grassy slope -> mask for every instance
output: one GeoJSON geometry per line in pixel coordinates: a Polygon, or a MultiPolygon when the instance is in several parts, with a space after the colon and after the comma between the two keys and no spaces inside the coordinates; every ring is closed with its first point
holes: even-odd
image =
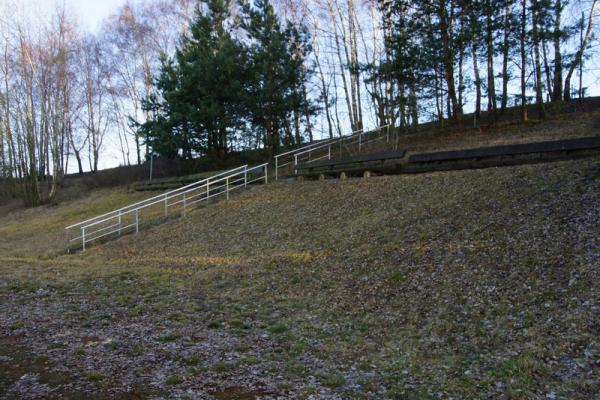
{"type": "Polygon", "coordinates": [[[87,194],[79,194],[75,196],[76,200],[64,202],[60,205],[47,205],[32,209],[19,209],[10,204],[0,209],[0,257],[12,257],[51,258],[64,252],[65,226],[118,208],[130,203],[152,196],[152,193],[136,193],[122,187],[114,189],[102,189],[91,191],[87,194]]]}
{"type": "Polygon", "coordinates": [[[81,204],[59,207],[60,212],[42,217],[29,211],[16,214],[2,233],[0,289],[0,344],[9,343],[0,353],[0,394],[43,392],[69,394],[99,393],[103,396],[201,396],[208,393],[217,398],[252,398],[256,394],[272,393],[297,398],[423,398],[547,398],[590,399],[600,391],[600,377],[600,279],[600,159],[506,168],[338,181],[277,184],[253,189],[230,201],[204,207],[183,218],[74,256],[53,256],[48,242],[39,251],[13,232],[22,231],[43,242],[58,216],[73,215],[81,204]],[[38,373],[37,381],[14,383],[23,373],[16,364],[32,364],[30,372],[38,373]]]}
{"type": "Polygon", "coordinates": [[[467,121],[463,130],[450,130],[446,132],[420,132],[415,134],[401,135],[398,141],[398,147],[412,152],[433,151],[457,149],[518,143],[523,143],[590,136],[597,136],[600,131],[600,110],[575,114],[561,114],[545,120],[531,120],[526,123],[508,123],[493,125],[482,129],[469,127],[467,121]]]}

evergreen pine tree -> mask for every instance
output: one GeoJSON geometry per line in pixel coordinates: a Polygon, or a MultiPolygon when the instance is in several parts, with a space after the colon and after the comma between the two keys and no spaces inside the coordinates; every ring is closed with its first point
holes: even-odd
{"type": "Polygon", "coordinates": [[[307,30],[300,30],[290,24],[284,29],[281,25],[269,0],[255,0],[253,7],[248,3],[241,3],[244,19],[242,25],[249,37],[248,52],[250,56],[251,74],[247,95],[247,105],[252,125],[264,133],[264,144],[274,155],[282,142],[284,132],[288,133],[286,137],[291,139],[290,119],[294,113],[309,118],[315,111],[305,93],[305,83],[309,78],[311,71],[304,69],[304,61],[309,50],[307,30]]]}
{"type": "Polygon", "coordinates": [[[142,126],[143,132],[156,153],[170,157],[179,156],[191,159],[194,155],[215,153],[222,158],[227,151],[232,135],[244,128],[244,97],[247,81],[247,59],[244,47],[230,35],[230,0],[210,0],[206,4],[208,9],[204,14],[198,9],[191,30],[190,36],[183,38],[181,46],[177,51],[174,60],[164,59],[162,65],[161,72],[155,84],[161,97],[156,96],[148,98],[144,107],[151,112],[153,118],[142,126]]]}

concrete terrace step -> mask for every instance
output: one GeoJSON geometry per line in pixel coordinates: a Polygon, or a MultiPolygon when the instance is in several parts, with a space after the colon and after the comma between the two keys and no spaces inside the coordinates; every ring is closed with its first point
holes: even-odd
{"type": "Polygon", "coordinates": [[[487,158],[501,156],[511,156],[535,153],[545,153],[571,151],[600,148],[600,137],[587,137],[581,138],[520,144],[493,146],[469,149],[437,152],[415,154],[410,156],[409,162],[414,163],[420,163],[433,162],[482,158],[487,158]]]}
{"type": "Polygon", "coordinates": [[[566,160],[576,158],[600,155],[600,136],[505,145],[413,154],[406,158],[404,150],[364,154],[357,156],[339,158],[302,164],[297,167],[297,176],[311,177],[342,174],[349,173],[354,175],[363,174],[367,172],[390,174],[414,173],[495,167],[566,160]]]}
{"type": "Polygon", "coordinates": [[[311,163],[305,163],[298,166],[297,168],[299,175],[308,175],[320,173],[348,172],[352,170],[372,168],[379,169],[383,168],[388,161],[393,160],[401,160],[406,154],[406,150],[398,150],[394,151],[363,154],[359,155],[328,160],[324,160],[311,163]]]}

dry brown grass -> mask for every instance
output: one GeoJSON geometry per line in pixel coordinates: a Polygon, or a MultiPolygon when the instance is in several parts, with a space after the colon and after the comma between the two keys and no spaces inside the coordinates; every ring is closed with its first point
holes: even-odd
{"type": "Polygon", "coordinates": [[[434,132],[430,133],[422,132],[416,134],[400,135],[397,147],[409,150],[412,153],[427,151],[440,151],[518,143],[527,143],[541,141],[591,136],[597,136],[600,131],[600,111],[593,111],[575,114],[564,114],[541,121],[532,120],[526,123],[516,122],[496,125],[482,129],[465,126],[465,130],[451,131],[447,133],[434,132]]]}
{"type": "MultiPolygon", "coordinates": [[[[456,398],[589,399],[600,393],[599,336],[600,160],[590,159],[540,165],[337,181],[275,184],[250,190],[231,201],[201,207],[186,218],[177,219],[139,234],[94,247],[84,254],[68,256],[37,249],[14,232],[27,232],[31,239],[50,241],[48,233],[33,228],[41,217],[43,226],[57,226],[59,215],[72,215],[82,202],[46,218],[30,211],[11,216],[6,245],[0,249],[0,337],[17,337],[20,354],[49,354],[48,371],[60,371],[60,365],[69,365],[68,385],[41,377],[29,387],[10,374],[0,375],[0,390],[13,396],[21,390],[43,390],[42,383],[67,396],[73,391],[115,397],[126,392],[167,397],[263,393],[274,393],[287,398],[456,398]]],[[[0,370],[10,371],[18,356],[5,348],[0,370]]]]}

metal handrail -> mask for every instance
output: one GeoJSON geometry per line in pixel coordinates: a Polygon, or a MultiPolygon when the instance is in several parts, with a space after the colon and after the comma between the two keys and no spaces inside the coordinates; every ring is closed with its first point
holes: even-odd
{"type": "MultiPolygon", "coordinates": [[[[278,180],[279,174],[279,169],[292,164],[297,167],[301,155],[308,154],[308,158],[307,162],[315,161],[315,159],[311,160],[310,157],[312,152],[324,148],[328,148],[328,154],[318,157],[318,159],[322,159],[326,158],[331,159],[331,147],[336,144],[342,145],[344,141],[350,140],[349,144],[358,143],[358,152],[361,152],[363,145],[373,140],[379,140],[381,137],[377,139],[368,139],[369,133],[378,132],[380,136],[384,129],[387,128],[386,133],[386,139],[389,143],[390,137],[389,132],[391,125],[387,124],[374,129],[368,132],[364,132],[362,129],[349,133],[351,134],[312,143],[308,145],[279,154],[274,157],[275,165],[275,180],[278,180]],[[291,156],[294,158],[288,162],[281,163],[280,158],[285,156],[291,156]],[[368,140],[362,141],[363,135],[367,137],[368,140]],[[355,141],[351,140],[356,138],[358,139],[355,141]]],[[[294,169],[296,174],[298,172],[294,169]]]]}
{"type": "Polygon", "coordinates": [[[70,245],[73,242],[81,241],[81,248],[85,251],[87,243],[115,233],[121,235],[125,229],[135,228],[135,233],[139,232],[140,216],[141,211],[157,204],[164,204],[164,215],[168,216],[169,208],[183,203],[183,215],[187,213],[187,206],[223,194],[229,199],[229,193],[233,190],[261,181],[268,182],[268,162],[251,168],[245,165],[215,175],[185,186],[144,200],[101,215],[69,226],[65,228],[67,233],[72,229],[76,228],[81,234],[67,241],[70,245]],[[129,222],[132,215],[135,222],[123,224],[123,219],[129,217],[129,222]],[[169,203],[169,199],[183,198],[180,200],[169,203]],[[201,192],[188,197],[190,193],[201,190],[201,192]],[[101,226],[109,222],[109,226],[101,226]],[[254,178],[249,180],[249,174],[254,178]],[[259,176],[255,178],[257,172],[259,176]]]}
{"type": "Polygon", "coordinates": [[[227,171],[225,171],[210,177],[184,186],[159,195],[154,196],[144,200],[126,206],[116,210],[111,211],[106,213],[84,221],[71,225],[65,228],[66,230],[77,227],[101,218],[108,216],[112,214],[117,214],[120,212],[124,212],[129,209],[136,206],[141,205],[147,202],[157,199],[161,198],[164,200],[165,196],[194,186],[198,186],[204,183],[208,180],[222,175],[231,173],[238,170],[249,167],[247,164],[227,171]]]}
{"type": "Polygon", "coordinates": [[[326,139],[316,141],[307,145],[299,147],[295,149],[290,150],[283,153],[278,154],[273,158],[279,158],[285,156],[289,154],[292,154],[298,151],[304,150],[322,144],[334,141],[340,138],[338,137],[335,137],[326,139]]]}

